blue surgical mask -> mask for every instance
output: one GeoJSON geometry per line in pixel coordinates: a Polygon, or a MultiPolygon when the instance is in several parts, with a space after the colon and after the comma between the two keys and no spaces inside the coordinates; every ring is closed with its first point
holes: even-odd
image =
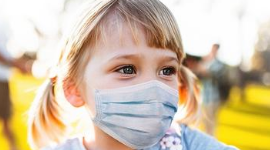
{"type": "Polygon", "coordinates": [[[95,90],[95,97],[96,115],[92,119],[95,125],[112,137],[122,143],[134,149],[144,149],[150,147],[154,145],[164,136],[166,131],[170,126],[172,122],[174,116],[177,110],[178,98],[178,91],[172,88],[161,82],[155,80],[144,83],[127,87],[105,90],[95,90]]]}

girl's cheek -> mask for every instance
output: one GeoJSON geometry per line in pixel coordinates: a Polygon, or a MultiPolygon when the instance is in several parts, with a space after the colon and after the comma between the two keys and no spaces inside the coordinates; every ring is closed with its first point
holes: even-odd
{"type": "Polygon", "coordinates": [[[177,77],[167,83],[167,85],[168,85],[172,88],[178,90],[179,85],[180,85],[177,77]]]}

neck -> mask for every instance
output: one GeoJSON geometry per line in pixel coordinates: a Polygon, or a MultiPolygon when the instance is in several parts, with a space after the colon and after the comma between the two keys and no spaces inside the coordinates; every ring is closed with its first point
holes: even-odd
{"type": "Polygon", "coordinates": [[[84,138],[83,143],[87,150],[110,150],[108,149],[117,150],[132,150],[132,149],[125,145],[121,143],[112,137],[107,134],[99,128],[95,126],[94,127],[94,131],[95,135],[93,140],[86,140],[86,138],[84,138]]]}

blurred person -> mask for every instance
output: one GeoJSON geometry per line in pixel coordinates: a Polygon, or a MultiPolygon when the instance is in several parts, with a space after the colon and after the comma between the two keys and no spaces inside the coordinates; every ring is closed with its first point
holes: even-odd
{"type": "MultiPolygon", "coordinates": [[[[83,12],[82,18],[78,20],[75,27],[63,42],[62,52],[59,61],[49,79],[44,83],[33,104],[29,113],[29,141],[33,149],[41,149],[43,146],[45,150],[83,150],[87,149],[100,150],[123,150],[140,149],[157,150],[161,149],[188,150],[232,150],[237,149],[223,144],[212,137],[187,127],[199,107],[194,91],[194,76],[187,68],[182,65],[182,61],[185,55],[183,51],[181,39],[176,21],[167,7],[157,0],[95,0],[83,12]],[[68,123],[74,108],[82,108],[87,115],[81,119],[92,121],[92,133],[87,133],[71,138],[67,133],[74,132],[68,123]],[[183,95],[189,95],[184,99],[180,99],[180,104],[186,108],[188,116],[179,121],[180,125],[172,125],[174,116],[177,111],[179,102],[179,93],[183,95]],[[87,136],[93,136],[89,140],[87,136]]],[[[82,112],[74,117],[85,116],[82,112]]]]}
{"type": "Polygon", "coordinates": [[[16,59],[13,59],[10,55],[7,50],[8,34],[9,36],[8,30],[9,32],[7,24],[4,20],[0,20],[0,117],[3,124],[3,132],[6,138],[7,139],[11,150],[17,150],[16,145],[15,139],[14,135],[10,126],[10,122],[12,114],[12,103],[10,98],[9,83],[9,77],[11,73],[10,68],[11,67],[15,67],[17,68],[24,73],[28,71],[23,62],[16,59]]]}
{"type": "Polygon", "coordinates": [[[201,80],[202,84],[202,94],[204,111],[206,116],[204,116],[203,121],[205,127],[205,131],[210,135],[214,135],[216,123],[216,117],[218,110],[222,104],[226,103],[225,102],[228,98],[231,85],[230,81],[228,79],[228,67],[217,58],[218,51],[221,45],[217,44],[213,44],[210,53],[204,57],[202,59],[195,70],[195,72],[201,80]]]}
{"type": "Polygon", "coordinates": [[[188,54],[186,54],[186,56],[184,60],[183,65],[184,65],[189,68],[192,72],[196,74],[196,71],[200,62],[202,58],[199,56],[195,56],[188,54]]]}

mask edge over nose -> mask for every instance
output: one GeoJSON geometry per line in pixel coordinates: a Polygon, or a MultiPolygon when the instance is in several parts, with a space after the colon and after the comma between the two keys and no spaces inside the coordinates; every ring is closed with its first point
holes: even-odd
{"type": "Polygon", "coordinates": [[[157,80],[152,80],[145,82],[129,86],[122,87],[118,88],[110,89],[96,89],[94,90],[102,94],[111,93],[115,93],[128,92],[132,92],[144,89],[148,87],[157,86],[164,89],[165,90],[174,95],[178,95],[179,94],[178,89],[175,89],[171,87],[164,83],[157,80]]]}

